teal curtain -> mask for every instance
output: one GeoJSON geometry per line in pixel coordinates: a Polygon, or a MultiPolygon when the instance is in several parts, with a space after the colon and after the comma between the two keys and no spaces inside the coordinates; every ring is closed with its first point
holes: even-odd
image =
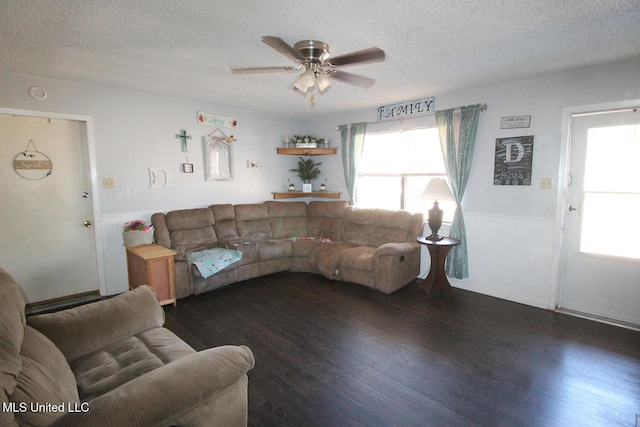
{"type": "Polygon", "coordinates": [[[349,125],[340,125],[339,129],[341,137],[341,148],[343,165],[349,200],[350,205],[354,205],[354,197],[359,164],[362,153],[367,122],[357,123],[349,125]]]}
{"type": "Polygon", "coordinates": [[[439,131],[440,141],[450,188],[457,204],[449,235],[460,240],[461,244],[452,249],[447,259],[446,268],[449,275],[459,279],[469,277],[468,270],[467,239],[462,208],[461,204],[470,172],[473,158],[480,108],[480,104],[441,111],[436,111],[435,115],[439,131]]]}

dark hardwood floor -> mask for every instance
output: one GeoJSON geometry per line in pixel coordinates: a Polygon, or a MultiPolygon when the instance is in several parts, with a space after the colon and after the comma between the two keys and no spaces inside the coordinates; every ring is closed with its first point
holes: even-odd
{"type": "Polygon", "coordinates": [[[198,350],[225,344],[245,344],[253,350],[257,364],[249,374],[249,425],[256,426],[583,426],[635,426],[640,407],[640,332],[538,309],[458,289],[456,302],[428,300],[415,282],[393,295],[385,295],[354,284],[330,281],[316,274],[282,273],[248,281],[232,287],[180,300],[177,307],[166,307],[166,326],[198,350]]]}

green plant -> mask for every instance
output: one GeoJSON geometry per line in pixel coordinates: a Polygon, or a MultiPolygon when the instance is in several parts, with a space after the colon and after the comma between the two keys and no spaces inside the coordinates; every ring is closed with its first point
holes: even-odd
{"type": "Polygon", "coordinates": [[[296,173],[303,182],[307,182],[316,179],[321,173],[320,169],[317,167],[323,163],[319,162],[315,162],[311,157],[306,160],[301,157],[300,156],[296,167],[298,168],[290,169],[290,172],[296,173]]]}
{"type": "Polygon", "coordinates": [[[305,142],[305,139],[309,140],[306,142],[316,142],[317,138],[313,134],[309,134],[307,135],[295,135],[290,139],[289,140],[290,143],[305,142]]]}

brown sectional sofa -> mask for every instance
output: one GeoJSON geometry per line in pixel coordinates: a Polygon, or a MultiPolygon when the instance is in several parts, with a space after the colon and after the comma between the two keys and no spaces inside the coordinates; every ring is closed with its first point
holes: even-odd
{"type": "Polygon", "coordinates": [[[201,293],[251,278],[284,271],[311,272],[321,274],[330,279],[358,283],[385,293],[394,292],[417,278],[420,266],[420,247],[415,238],[422,234],[423,216],[405,211],[353,208],[344,201],[287,202],[268,201],[254,204],[218,204],[203,208],[186,209],[153,214],[151,220],[155,228],[155,243],[179,251],[175,258],[176,294],[178,298],[201,293]],[[242,259],[205,279],[189,259],[189,253],[217,247],[235,249],[242,252],[242,259]]]}

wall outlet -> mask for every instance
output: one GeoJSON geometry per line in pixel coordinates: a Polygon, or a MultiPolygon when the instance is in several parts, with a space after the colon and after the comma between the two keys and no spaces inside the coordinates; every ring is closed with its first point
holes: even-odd
{"type": "Polygon", "coordinates": [[[247,168],[262,168],[263,166],[263,165],[262,161],[256,160],[247,160],[247,168]]]}
{"type": "Polygon", "coordinates": [[[107,189],[108,188],[115,188],[116,184],[115,183],[115,178],[102,178],[103,188],[107,189]]]}

